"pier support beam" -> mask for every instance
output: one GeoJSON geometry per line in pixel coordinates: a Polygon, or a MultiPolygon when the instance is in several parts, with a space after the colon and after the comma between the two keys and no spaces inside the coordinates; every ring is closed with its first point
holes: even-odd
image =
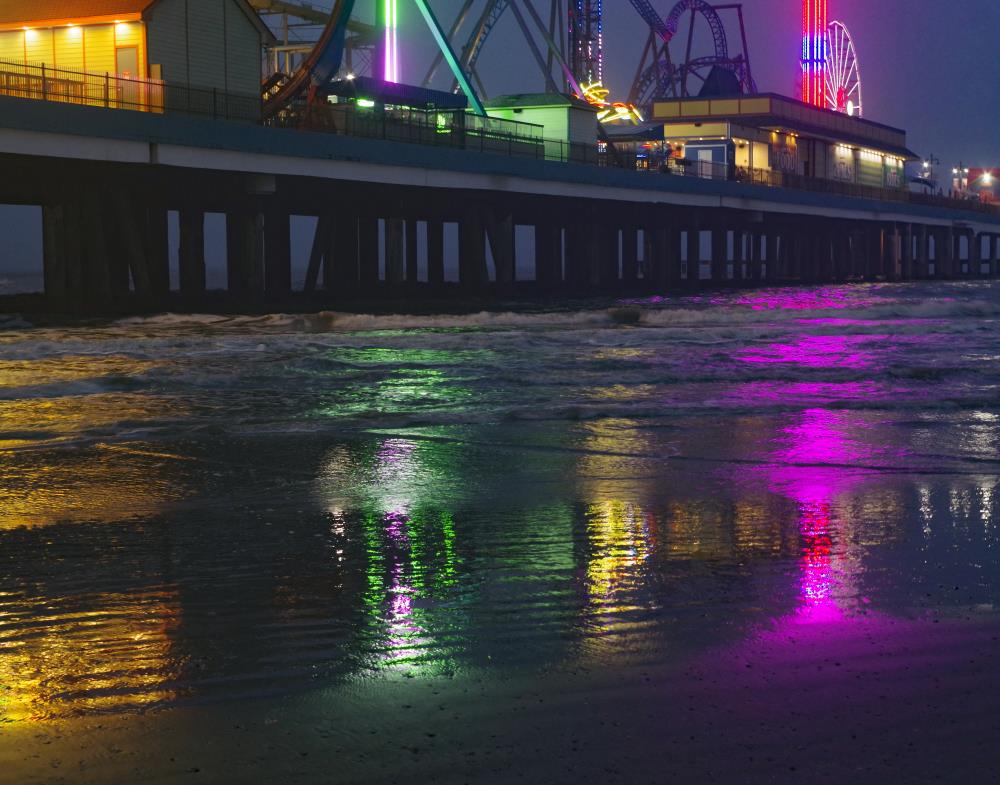
{"type": "Polygon", "coordinates": [[[700,230],[697,223],[692,223],[686,229],[686,252],[687,258],[685,284],[689,290],[695,290],[701,287],[701,263],[700,240],[700,230]]]}
{"type": "Polygon", "coordinates": [[[356,216],[346,211],[338,211],[332,220],[331,230],[326,239],[324,278],[327,289],[332,291],[338,296],[355,293],[360,285],[359,248],[359,224],[356,216]]]}
{"type": "Polygon", "coordinates": [[[794,261],[795,251],[795,236],[793,232],[787,229],[787,227],[782,227],[779,237],[779,246],[776,270],[776,279],[783,282],[786,282],[795,276],[795,265],[794,261]]]}
{"type": "Polygon", "coordinates": [[[762,267],[761,278],[762,282],[773,282],[776,277],[776,272],[778,267],[779,247],[779,238],[777,233],[772,226],[766,233],[765,246],[765,257],[762,267]]]}
{"type": "Polygon", "coordinates": [[[916,251],[915,270],[914,277],[918,279],[929,278],[931,274],[930,267],[931,262],[930,257],[930,241],[931,237],[927,225],[921,224],[917,230],[916,235],[916,251]]]}
{"type": "Polygon", "coordinates": [[[278,205],[271,205],[265,216],[265,293],[270,297],[286,297],[292,290],[291,271],[291,245],[290,216],[287,210],[278,205]]]}
{"type": "Polygon", "coordinates": [[[380,280],[379,268],[380,264],[379,239],[379,218],[371,215],[360,215],[358,219],[359,277],[359,285],[365,292],[371,292],[378,287],[380,280]]]}
{"type": "Polygon", "coordinates": [[[83,234],[84,230],[84,220],[82,199],[70,197],[64,203],[65,229],[65,240],[64,244],[66,275],[66,281],[70,312],[79,312],[87,310],[87,292],[85,288],[85,254],[83,234]]]}
{"type": "Polygon", "coordinates": [[[620,268],[620,232],[616,223],[609,224],[605,223],[598,227],[599,238],[598,247],[599,258],[598,262],[599,284],[603,291],[619,291],[621,282],[620,268]]]}
{"type": "Polygon", "coordinates": [[[666,289],[672,293],[681,288],[682,284],[681,233],[679,225],[673,220],[666,228],[665,249],[666,281],[666,289]]]}
{"type": "Polygon", "coordinates": [[[588,222],[575,217],[574,221],[567,226],[565,242],[565,279],[567,287],[574,292],[585,288],[588,277],[588,251],[587,244],[590,234],[590,227],[588,222]]]}
{"type": "Polygon", "coordinates": [[[885,268],[884,273],[887,281],[898,281],[900,277],[901,232],[898,224],[894,224],[886,228],[884,235],[885,268]]]}
{"type": "Polygon", "coordinates": [[[481,211],[479,208],[469,208],[465,213],[459,227],[459,277],[460,285],[465,289],[472,291],[478,291],[484,288],[488,280],[486,263],[485,236],[481,211]]]}
{"type": "Polygon", "coordinates": [[[621,249],[622,281],[626,287],[635,287],[637,283],[639,267],[638,258],[638,231],[636,227],[631,225],[625,225],[621,231],[621,249]]]}
{"type": "Polygon", "coordinates": [[[716,226],[711,233],[711,278],[713,286],[718,285],[728,279],[728,230],[716,226]]]}
{"type": "Polygon", "coordinates": [[[764,280],[764,264],[762,250],[762,244],[763,236],[756,231],[751,231],[748,238],[749,244],[748,262],[747,271],[749,280],[755,283],[762,283],[764,280]]]}
{"type": "Polygon", "coordinates": [[[867,231],[867,245],[865,258],[864,279],[871,282],[883,276],[884,256],[884,231],[880,226],[872,224],[867,231]]]}
{"type": "Polygon", "coordinates": [[[579,286],[586,290],[597,290],[600,284],[601,276],[602,257],[606,248],[606,229],[596,214],[592,214],[585,224],[580,226],[578,230],[580,241],[581,261],[579,286]]]}
{"type": "Polygon", "coordinates": [[[130,255],[125,243],[124,230],[131,222],[126,202],[125,221],[120,220],[117,214],[117,198],[113,196],[99,208],[97,220],[101,222],[105,247],[106,263],[113,302],[120,303],[127,299],[130,292],[130,255]]]}
{"type": "Polygon", "coordinates": [[[998,274],[998,260],[998,244],[1000,244],[1000,237],[993,235],[989,235],[989,273],[990,277],[996,277],[998,274]]]}
{"type": "Polygon", "coordinates": [[[818,280],[824,283],[829,283],[835,281],[836,277],[833,256],[833,240],[828,224],[817,225],[816,244],[817,251],[816,258],[818,280]]]}
{"type": "Polygon", "coordinates": [[[956,236],[953,228],[947,227],[939,236],[938,250],[936,264],[938,278],[950,279],[957,277],[958,256],[956,248],[956,236]]]}
{"type": "Polygon", "coordinates": [[[742,226],[734,235],[734,275],[736,279],[744,284],[750,281],[752,276],[750,260],[752,237],[752,233],[746,226],[742,226]]]}
{"type": "Polygon", "coordinates": [[[328,285],[330,281],[326,263],[326,253],[328,249],[328,241],[332,228],[332,216],[326,213],[318,217],[312,240],[309,260],[303,287],[303,292],[312,293],[318,288],[321,274],[323,275],[324,283],[328,285]]]}
{"type": "Polygon", "coordinates": [[[66,208],[64,204],[43,205],[42,212],[43,240],[43,264],[44,292],[50,304],[57,309],[64,309],[68,305],[66,208]]]}
{"type": "Polygon", "coordinates": [[[901,268],[900,274],[903,280],[912,280],[916,277],[915,273],[914,258],[914,236],[913,229],[911,224],[906,224],[902,226],[901,237],[902,249],[901,268]]]}
{"type": "Polygon", "coordinates": [[[263,291],[263,265],[261,221],[255,210],[241,210],[227,213],[226,220],[227,285],[230,295],[260,295],[263,291]]]}
{"type": "Polygon", "coordinates": [[[818,227],[814,222],[808,231],[802,231],[798,233],[798,280],[803,283],[815,283],[822,280],[821,275],[821,266],[819,258],[818,227]]]}
{"type": "MultiPolygon", "coordinates": [[[[95,193],[84,196],[82,207],[84,247],[84,278],[87,310],[105,309],[113,303],[116,286],[113,282],[109,256],[109,248],[102,213],[103,208],[95,193]]],[[[202,270],[204,265],[202,252],[202,270]]]]}
{"type": "Polygon", "coordinates": [[[650,240],[648,246],[649,258],[647,266],[650,288],[658,294],[666,293],[668,281],[668,252],[667,248],[669,240],[668,229],[664,224],[661,216],[649,230],[650,240]]]}
{"type": "Polygon", "coordinates": [[[151,292],[153,297],[159,300],[167,296],[170,290],[168,213],[164,205],[152,204],[141,214],[149,271],[151,292]]]}
{"type": "MultiPolygon", "coordinates": [[[[133,287],[137,296],[148,302],[153,294],[152,279],[149,256],[144,236],[144,222],[145,216],[138,203],[128,198],[127,193],[121,193],[114,200],[115,211],[113,215],[119,249],[123,256],[125,266],[131,277],[133,287]]],[[[127,292],[128,286],[128,279],[124,283],[127,292]]]]}
{"type": "Polygon", "coordinates": [[[512,291],[516,276],[515,241],[515,227],[512,213],[507,210],[500,210],[488,209],[486,213],[486,230],[494,262],[497,288],[500,293],[508,294],[512,291]]]}
{"type": "Polygon", "coordinates": [[[979,278],[984,276],[982,260],[982,245],[983,237],[972,231],[969,236],[969,273],[971,277],[979,278]]]}

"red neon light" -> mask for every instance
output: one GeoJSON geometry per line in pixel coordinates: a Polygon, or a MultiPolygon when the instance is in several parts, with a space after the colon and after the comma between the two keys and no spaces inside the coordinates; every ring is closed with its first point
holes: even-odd
{"type": "Polygon", "coordinates": [[[803,42],[802,65],[803,72],[802,93],[802,101],[815,106],[826,107],[825,87],[827,63],[826,36],[828,18],[827,0],[803,0],[803,42]]]}

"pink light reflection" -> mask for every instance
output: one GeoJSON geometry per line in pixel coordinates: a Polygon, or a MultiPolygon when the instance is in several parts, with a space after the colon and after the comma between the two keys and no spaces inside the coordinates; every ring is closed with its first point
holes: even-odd
{"type": "Polygon", "coordinates": [[[392,550],[392,565],[390,573],[390,582],[387,588],[386,650],[385,659],[388,664],[400,663],[418,655],[425,640],[426,630],[415,622],[414,615],[413,598],[416,590],[412,583],[412,557],[410,536],[407,528],[409,521],[405,514],[398,512],[390,512],[385,516],[384,530],[390,541],[397,545],[392,550]]]}
{"type": "Polygon", "coordinates": [[[864,348],[867,343],[889,340],[889,336],[881,335],[804,335],[789,343],[776,343],[761,347],[750,347],[736,354],[736,359],[746,363],[769,365],[778,364],[796,365],[801,367],[825,369],[831,368],[866,369],[875,365],[872,353],[864,348]]]}
{"type": "Polygon", "coordinates": [[[843,617],[841,602],[858,566],[837,545],[836,501],[859,484],[870,470],[864,467],[874,459],[871,447],[851,435],[854,413],[813,408],[797,414],[795,421],[784,428],[770,463],[760,468],[771,491],[793,500],[797,503],[800,546],[799,571],[799,607],[796,613],[801,615],[801,622],[832,622],[843,617]]]}

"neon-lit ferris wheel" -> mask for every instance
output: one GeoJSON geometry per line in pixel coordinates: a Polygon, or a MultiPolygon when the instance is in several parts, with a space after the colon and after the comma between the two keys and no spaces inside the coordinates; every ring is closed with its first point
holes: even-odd
{"type": "Polygon", "coordinates": [[[846,26],[837,20],[829,23],[826,33],[826,49],[825,88],[827,108],[858,117],[862,116],[862,90],[860,72],[857,55],[853,40],[846,26]]]}

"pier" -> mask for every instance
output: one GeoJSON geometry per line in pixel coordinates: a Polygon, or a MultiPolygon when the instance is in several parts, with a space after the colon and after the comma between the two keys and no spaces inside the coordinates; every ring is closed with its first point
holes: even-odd
{"type": "MultiPolygon", "coordinates": [[[[426,1],[416,2],[439,53],[423,86],[398,83],[394,3],[379,4],[374,26],[358,22],[350,0],[304,20],[322,29],[314,45],[281,44],[257,13],[303,13],[295,3],[224,2],[207,16],[173,14],[164,0],[131,0],[125,16],[95,15],[90,4],[73,20],[33,19],[26,3],[0,17],[0,202],[41,207],[45,310],[78,314],[173,309],[349,306],[370,300],[468,302],[510,297],[658,295],[720,287],[997,276],[1000,210],[990,204],[910,191],[904,165],[913,158],[904,131],[861,118],[860,92],[841,108],[757,91],[744,34],[742,55],[705,61],[731,74],[706,95],[690,96],[685,82],[658,85],[639,79],[642,105],[609,102],[596,77],[603,71],[599,4],[582,17],[575,11],[569,44],[547,28],[531,6],[491,2],[459,58],[455,37],[463,13],[447,35],[426,1]],[[546,92],[485,98],[475,60],[493,25],[509,6],[545,78],[546,92]],[[225,286],[209,285],[206,272],[220,243],[206,240],[207,216],[224,217],[225,286]],[[431,89],[428,82],[444,60],[456,82],[454,92],[431,89]],[[304,227],[310,232],[308,259],[292,258],[304,227]],[[370,76],[350,71],[356,49],[371,63],[370,76]],[[272,73],[259,78],[261,51],[272,53],[272,73]],[[46,57],[79,70],[46,66],[46,57]],[[218,52],[225,69],[208,67],[218,52]]],[[[645,4],[633,3],[663,45],[675,34],[679,14],[702,15],[721,36],[722,22],[713,6],[679,4],[666,23],[645,4]]]]}
{"type": "Polygon", "coordinates": [[[564,295],[667,294],[704,287],[997,276],[1000,215],[985,206],[900,193],[892,201],[727,180],[622,170],[614,167],[340,135],[302,132],[200,117],[124,111],[0,97],[0,159],[7,174],[0,185],[0,202],[41,206],[43,213],[45,297],[51,309],[80,313],[165,307],[198,308],[206,297],[205,220],[210,212],[226,216],[227,300],[234,306],[254,307],[276,302],[349,303],[352,298],[503,297],[515,292],[564,295]],[[317,218],[303,291],[292,292],[290,217],[317,218]],[[180,235],[176,291],[171,291],[167,231],[170,211],[176,212],[180,235]],[[445,282],[445,256],[450,244],[458,254],[458,280],[445,282]],[[528,258],[517,259],[516,228],[529,227],[528,258]]]}

